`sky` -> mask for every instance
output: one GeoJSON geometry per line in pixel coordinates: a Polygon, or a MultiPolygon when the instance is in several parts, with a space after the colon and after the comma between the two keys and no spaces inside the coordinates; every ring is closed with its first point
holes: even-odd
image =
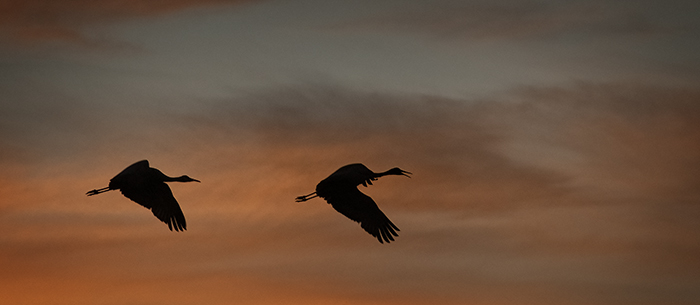
{"type": "Polygon", "coordinates": [[[4,0],[0,2],[0,235],[0,290],[4,301],[14,304],[404,304],[543,305],[700,304],[700,28],[698,1],[406,0],[365,1],[279,0],[262,1],[190,0],[4,0]],[[387,176],[362,189],[401,230],[395,242],[383,245],[319,198],[296,204],[294,197],[312,192],[316,184],[342,165],[359,162],[378,172],[397,166],[413,173],[412,178],[387,176]],[[169,183],[189,223],[187,232],[171,232],[148,211],[115,191],[87,198],[86,191],[106,186],[111,178],[132,163],[145,159],[169,176],[189,175],[202,183],[169,183]]]}

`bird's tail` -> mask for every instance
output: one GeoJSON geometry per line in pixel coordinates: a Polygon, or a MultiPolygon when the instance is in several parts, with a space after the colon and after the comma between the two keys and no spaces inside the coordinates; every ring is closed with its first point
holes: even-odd
{"type": "Polygon", "coordinates": [[[90,196],[106,192],[110,190],[109,187],[103,187],[105,188],[98,189],[94,189],[86,193],[87,196],[90,196]]]}
{"type": "Polygon", "coordinates": [[[298,202],[303,202],[316,197],[319,196],[315,193],[317,192],[314,192],[307,195],[300,196],[296,197],[295,201],[298,202]]]}

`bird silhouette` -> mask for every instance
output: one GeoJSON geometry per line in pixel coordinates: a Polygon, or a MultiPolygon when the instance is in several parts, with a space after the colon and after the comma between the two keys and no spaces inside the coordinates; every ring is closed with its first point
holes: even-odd
{"type": "Polygon", "coordinates": [[[324,199],[337,211],[352,220],[359,223],[364,230],[376,238],[380,243],[394,241],[393,236],[399,236],[395,231],[400,231],[379,208],[373,199],[359,191],[357,187],[361,184],[366,187],[378,178],[387,175],[403,175],[410,178],[411,173],[397,168],[393,168],[385,172],[375,173],[362,164],[356,163],[343,166],[317,184],[316,191],[310,194],[297,197],[295,202],[303,202],[316,197],[320,197],[324,199]]]}
{"type": "Polygon", "coordinates": [[[142,160],[131,165],[111,179],[108,187],[92,190],[86,193],[88,197],[90,196],[113,190],[120,190],[123,195],[142,206],[149,208],[159,220],[167,224],[170,230],[181,231],[186,230],[186,221],[183,213],[171,190],[165,182],[177,181],[178,182],[201,182],[186,175],[178,177],[171,177],[167,176],[157,169],[149,167],[148,160],[142,160]]]}

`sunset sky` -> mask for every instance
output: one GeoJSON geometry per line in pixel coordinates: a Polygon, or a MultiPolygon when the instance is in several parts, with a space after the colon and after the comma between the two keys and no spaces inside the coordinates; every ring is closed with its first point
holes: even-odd
{"type": "Polygon", "coordinates": [[[2,304],[99,304],[330,304],[605,305],[700,304],[700,1],[467,0],[281,0],[277,1],[175,0],[0,0],[0,299],[2,304]],[[312,192],[317,183],[341,166],[358,161],[379,172],[396,166],[413,173],[412,179],[388,175],[362,191],[372,197],[401,231],[395,242],[383,245],[319,198],[295,204],[294,197],[312,192]],[[169,176],[189,175],[202,183],[169,183],[188,221],[186,232],[171,232],[148,211],[115,191],[87,198],[86,191],[106,186],[111,178],[132,163],[145,159],[169,176]]]}

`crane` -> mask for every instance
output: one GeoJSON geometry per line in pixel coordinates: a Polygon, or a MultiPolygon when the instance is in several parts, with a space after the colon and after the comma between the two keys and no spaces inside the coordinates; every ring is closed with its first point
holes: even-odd
{"type": "Polygon", "coordinates": [[[113,190],[120,190],[124,196],[152,211],[155,216],[161,221],[167,224],[170,230],[181,231],[186,230],[186,221],[183,213],[171,190],[165,182],[177,181],[178,182],[201,182],[186,175],[175,177],[169,177],[157,169],[149,167],[149,162],[146,160],[142,160],[131,165],[122,171],[109,181],[109,186],[99,189],[94,189],[86,193],[87,197],[113,190]]]}
{"type": "Polygon", "coordinates": [[[358,222],[365,231],[376,238],[380,243],[394,241],[393,236],[399,236],[395,231],[400,231],[379,208],[373,199],[359,191],[357,187],[361,184],[366,187],[378,178],[387,175],[403,175],[410,178],[409,174],[413,174],[396,167],[384,172],[376,173],[372,171],[360,162],[343,166],[317,184],[315,192],[305,195],[296,197],[295,202],[303,202],[316,197],[321,197],[337,211],[353,221],[358,222]]]}

